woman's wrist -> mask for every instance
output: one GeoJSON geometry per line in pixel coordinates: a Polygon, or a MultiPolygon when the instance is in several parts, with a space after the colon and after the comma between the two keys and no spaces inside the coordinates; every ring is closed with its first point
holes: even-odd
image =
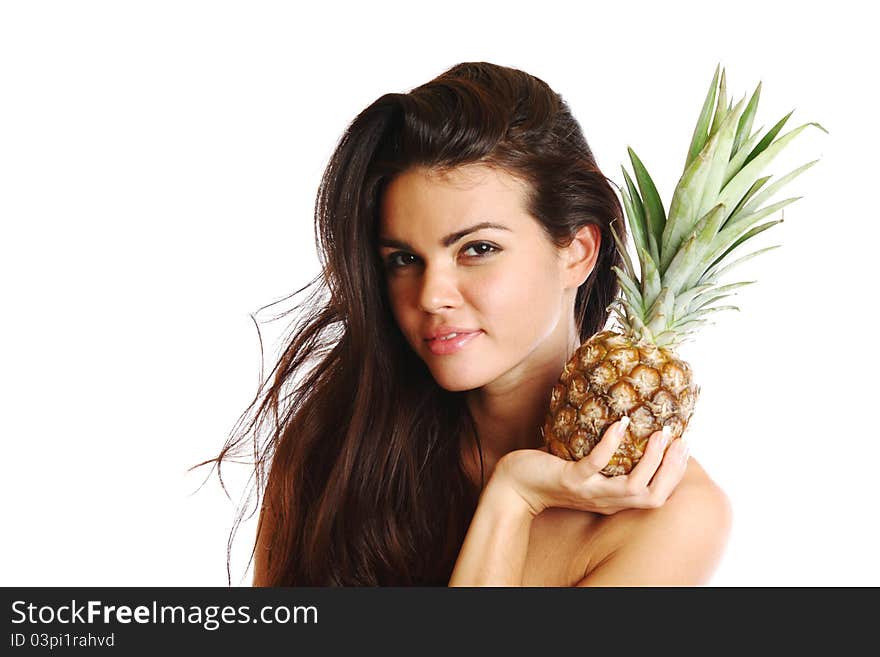
{"type": "Polygon", "coordinates": [[[542,512],[543,508],[538,502],[522,492],[511,475],[505,468],[496,467],[483,492],[484,502],[517,517],[532,519],[542,512]]]}

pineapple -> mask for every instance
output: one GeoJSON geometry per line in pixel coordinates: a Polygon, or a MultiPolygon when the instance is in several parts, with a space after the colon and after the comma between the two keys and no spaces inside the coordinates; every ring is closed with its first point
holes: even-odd
{"type": "Polygon", "coordinates": [[[776,247],[768,247],[732,260],[744,242],[783,220],[759,222],[801,197],[793,197],[765,206],[764,202],[819,160],[810,161],[767,186],[771,176],[759,177],[763,169],[803,130],[812,125],[828,133],[819,123],[806,123],[777,138],[792,110],[761,137],[762,128],[751,132],[761,88],[760,82],[746,105],[745,96],[735,105],[727,100],[725,71],[718,65],[697,122],[682,174],[666,213],[651,177],[631,147],[628,151],[638,187],[623,167],[626,188],[621,190],[625,214],[637,255],[638,271],[620,238],[613,233],[624,268],[613,267],[623,293],[609,306],[618,321],[613,331],[600,332],[581,345],[570,358],[553,390],[541,436],[552,454],[575,461],[590,453],[608,426],[626,414],[631,419],[624,438],[603,473],[607,476],[628,474],[643,455],[650,434],[669,424],[673,439],[683,435],[700,394],[689,365],[676,356],[676,348],[706,322],[708,314],[738,307],[716,303],[752,281],[719,285],[722,276],[739,263],[776,247]]]}

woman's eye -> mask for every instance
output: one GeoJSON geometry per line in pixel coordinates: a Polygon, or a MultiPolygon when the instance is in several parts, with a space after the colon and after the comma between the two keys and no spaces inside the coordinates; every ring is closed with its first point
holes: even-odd
{"type": "MultiPolygon", "coordinates": [[[[386,260],[386,265],[388,269],[393,270],[400,269],[416,262],[418,258],[412,254],[404,252],[395,252],[388,256],[386,260]]],[[[473,251],[467,257],[474,258],[482,258],[500,250],[498,247],[486,242],[476,242],[468,245],[462,249],[462,253],[473,251]]]]}
{"type": "Polygon", "coordinates": [[[469,245],[463,250],[467,251],[473,249],[477,249],[477,256],[484,256],[489,254],[498,250],[494,245],[484,242],[477,242],[469,245]]]}
{"type": "Polygon", "coordinates": [[[405,262],[401,263],[397,258],[410,258],[415,257],[410,254],[402,252],[397,252],[390,255],[387,260],[387,266],[391,269],[396,269],[411,263],[409,262],[405,262]]]}

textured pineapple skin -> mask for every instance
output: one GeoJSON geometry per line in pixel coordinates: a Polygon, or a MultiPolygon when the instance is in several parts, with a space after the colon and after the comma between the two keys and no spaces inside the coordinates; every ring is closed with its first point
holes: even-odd
{"type": "Polygon", "coordinates": [[[694,384],[691,368],[670,350],[650,345],[636,345],[628,338],[612,331],[603,331],[593,336],[579,347],[566,364],[558,382],[553,388],[548,411],[542,431],[543,439],[552,454],[570,460],[578,460],[588,454],[601,439],[607,427],[626,414],[632,419],[623,440],[608,465],[600,471],[607,476],[628,474],[643,455],[650,435],[668,425],[672,431],[670,440],[682,436],[692,415],[700,388],[694,384]]]}

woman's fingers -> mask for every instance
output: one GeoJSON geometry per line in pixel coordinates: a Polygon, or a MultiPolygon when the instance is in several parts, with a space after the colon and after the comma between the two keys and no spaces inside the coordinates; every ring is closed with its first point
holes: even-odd
{"type": "Polygon", "coordinates": [[[610,513],[629,508],[655,508],[664,504],[680,481],[686,469],[687,461],[687,450],[682,440],[678,439],[668,443],[669,435],[666,430],[652,434],[642,457],[629,474],[610,478],[593,476],[606,467],[621,443],[630,419],[626,416],[609,426],[601,440],[588,455],[578,461],[567,463],[563,470],[563,487],[576,497],[586,495],[590,502],[589,510],[610,513]]]}
{"type": "Polygon", "coordinates": [[[648,507],[660,507],[666,501],[680,481],[686,471],[689,452],[686,442],[681,439],[676,439],[671,443],[664,456],[662,464],[650,484],[647,502],[648,507]]]}
{"type": "Polygon", "coordinates": [[[588,477],[604,468],[608,464],[621,442],[630,421],[629,416],[624,416],[608,428],[600,441],[588,455],[576,462],[577,474],[582,477],[588,477]]]}
{"type": "Polygon", "coordinates": [[[664,452],[668,443],[671,432],[670,427],[664,426],[662,431],[655,432],[650,436],[648,444],[642,457],[636,465],[628,475],[627,482],[631,489],[631,493],[636,494],[642,490],[646,490],[652,478],[663,460],[664,452]]]}

